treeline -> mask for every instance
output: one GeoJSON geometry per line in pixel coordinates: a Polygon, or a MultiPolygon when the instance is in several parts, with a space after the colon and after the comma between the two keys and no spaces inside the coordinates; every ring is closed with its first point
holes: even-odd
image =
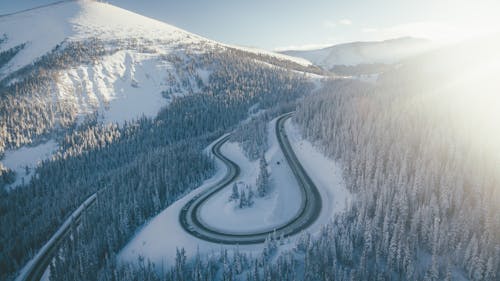
{"type": "Polygon", "coordinates": [[[267,125],[270,120],[270,115],[266,112],[254,117],[252,117],[246,122],[242,122],[234,132],[231,136],[231,140],[239,143],[243,150],[247,158],[251,160],[255,160],[262,156],[268,148],[268,144],[267,125]]]}
{"type": "Polygon", "coordinates": [[[394,65],[388,64],[376,63],[371,64],[367,64],[349,65],[336,65],[331,68],[330,71],[338,75],[349,76],[363,75],[376,74],[383,73],[389,71],[395,67],[394,65]]]}
{"type": "MultiPolygon", "coordinates": [[[[4,67],[18,52],[24,48],[25,44],[21,44],[16,46],[1,52],[0,53],[0,68],[4,67]]],[[[0,38],[0,40],[0,45],[2,42],[0,38]]]]}
{"type": "Polygon", "coordinates": [[[282,102],[267,110],[260,110],[258,104],[250,109],[248,118],[239,124],[233,132],[231,136],[231,141],[239,143],[245,154],[245,156],[251,160],[256,160],[262,157],[262,156],[269,147],[268,138],[268,123],[273,119],[285,113],[292,112],[295,108],[295,101],[290,101],[286,102],[282,102]]]}

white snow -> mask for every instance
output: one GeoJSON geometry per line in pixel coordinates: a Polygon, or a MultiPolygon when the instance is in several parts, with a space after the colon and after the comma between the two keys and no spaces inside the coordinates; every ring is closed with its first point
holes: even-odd
{"type": "Polygon", "coordinates": [[[9,150],[5,151],[4,159],[0,161],[4,166],[16,172],[16,181],[13,183],[7,186],[7,188],[14,188],[24,183],[28,183],[34,174],[36,166],[37,166],[44,160],[49,159],[58,148],[57,144],[53,139],[44,143],[31,147],[23,147],[13,150],[9,150]],[[26,174],[26,166],[30,170],[26,174]]]}
{"type": "Polygon", "coordinates": [[[78,106],[78,113],[82,115],[90,113],[96,110],[101,112],[106,122],[113,122],[121,124],[125,121],[138,118],[142,115],[149,117],[154,117],[162,107],[167,105],[168,101],[162,96],[161,92],[170,86],[164,79],[173,68],[170,64],[158,60],[156,56],[132,52],[127,50],[118,52],[112,55],[104,57],[103,60],[93,65],[84,65],[70,69],[61,74],[60,82],[56,85],[57,100],[72,100],[74,104],[78,106]]]}
{"type": "MultiPolygon", "coordinates": [[[[268,132],[270,148],[265,155],[268,166],[272,187],[269,194],[262,198],[255,197],[253,206],[241,209],[237,205],[235,201],[229,202],[228,200],[232,192],[232,185],[229,186],[206,201],[206,202],[201,208],[201,217],[206,224],[214,228],[224,231],[234,233],[245,233],[258,231],[271,230],[285,223],[295,216],[299,209],[301,200],[299,187],[295,178],[291,175],[291,171],[278,144],[274,130],[275,120],[268,125],[268,132]]],[[[251,162],[246,158],[240,146],[236,143],[227,143],[221,148],[222,153],[239,165],[241,169],[241,174],[236,180],[252,187],[255,193],[257,193],[255,183],[259,173],[259,160],[251,162]]]]}
{"type": "Polygon", "coordinates": [[[58,45],[66,41],[78,41],[93,38],[98,38],[102,40],[131,39],[146,42],[148,46],[162,50],[170,48],[176,43],[187,44],[204,43],[206,47],[216,45],[235,48],[258,54],[264,54],[285,60],[289,60],[304,65],[311,65],[307,60],[257,49],[226,45],[199,36],[163,22],[146,17],[118,7],[105,3],[89,0],[72,1],[61,2],[0,17],[0,36],[7,35],[7,40],[0,45],[0,52],[25,43],[26,45],[7,65],[0,69],[0,79],[5,76],[31,63],[53,49],[58,45]],[[164,44],[168,41],[172,44],[164,44]]]}
{"type": "Polygon", "coordinates": [[[104,40],[139,38],[153,40],[167,40],[171,42],[193,43],[207,40],[162,22],[149,18],[140,15],[112,5],[100,2],[88,0],[64,2],[6,16],[0,17],[0,35],[5,34],[8,40],[0,45],[0,52],[27,42],[24,49],[6,66],[0,70],[1,77],[31,63],[51,50],[57,45],[65,41],[76,41],[91,38],[98,38],[104,40]]]}
{"type": "Polygon", "coordinates": [[[329,222],[335,215],[344,210],[351,200],[351,194],[346,188],[342,175],[342,170],[340,165],[334,161],[328,158],[310,142],[306,140],[301,136],[300,131],[290,118],[285,124],[285,129],[293,149],[298,159],[317,187],[321,194],[323,207],[320,216],[316,222],[308,229],[313,233],[320,230],[321,226],[329,222]]]}
{"type": "MultiPolygon", "coordinates": [[[[210,255],[217,252],[223,247],[230,251],[234,250],[235,246],[219,245],[201,240],[185,232],[180,225],[178,219],[179,213],[184,204],[197,194],[208,188],[223,177],[226,172],[226,168],[220,161],[216,161],[217,165],[217,172],[215,176],[207,180],[198,188],[174,203],[148,222],[138,231],[136,235],[122,250],[117,257],[120,262],[136,262],[140,256],[156,264],[156,268],[167,268],[174,263],[176,248],[182,248],[186,250],[188,257],[193,257],[198,248],[201,255],[210,255]]],[[[285,128],[298,158],[317,186],[322,196],[323,208],[319,218],[308,230],[313,234],[319,233],[321,226],[329,222],[334,215],[344,210],[350,199],[350,195],[342,180],[340,167],[333,161],[325,157],[310,143],[302,139],[298,130],[288,120],[285,128]]],[[[292,185],[297,185],[290,170],[284,165],[281,152],[274,151],[280,149],[271,143],[271,149],[265,154],[271,166],[270,170],[277,185],[276,189],[291,190],[292,185]],[[275,160],[282,159],[281,164],[277,167],[275,160]]],[[[249,169],[254,169],[251,162],[245,163],[238,146],[234,144],[225,144],[221,151],[228,157],[237,161],[237,165],[247,165],[249,169]]],[[[296,200],[295,196],[280,192],[283,197],[276,200],[276,209],[288,205],[294,205],[287,200],[296,200]]],[[[237,249],[253,254],[261,254],[262,244],[256,245],[240,245],[237,249]]],[[[235,225],[225,225],[213,220],[221,227],[235,229],[246,229],[242,222],[235,225]]],[[[288,209],[285,214],[269,210],[268,214],[275,214],[277,218],[283,219],[293,210],[288,209]]],[[[291,243],[281,247],[288,248],[292,247],[298,235],[289,238],[291,243]]],[[[214,204],[211,212],[220,214],[222,208],[214,204]]],[[[241,214],[234,212],[224,211],[224,216],[231,216],[236,217],[241,214]]],[[[249,171],[244,179],[248,180],[252,178],[255,172],[249,171]]],[[[227,191],[225,195],[220,195],[219,198],[228,199],[227,191]]],[[[268,128],[274,128],[274,124],[270,124],[268,128]]],[[[263,214],[259,209],[255,214],[263,214]]],[[[269,132],[274,136],[274,131],[270,129],[269,132]]],[[[248,219],[254,219],[246,215],[248,219]]],[[[220,221],[226,221],[226,217],[220,221]]]]}
{"type": "Polygon", "coordinates": [[[198,69],[198,74],[200,77],[202,81],[205,85],[208,85],[209,83],[209,77],[212,71],[204,69],[198,69]]]}

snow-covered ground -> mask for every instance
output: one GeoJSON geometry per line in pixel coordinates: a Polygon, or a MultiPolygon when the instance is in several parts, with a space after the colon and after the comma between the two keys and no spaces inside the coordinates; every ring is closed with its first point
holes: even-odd
{"type": "Polygon", "coordinates": [[[7,39],[0,47],[0,52],[27,42],[27,44],[14,59],[1,69],[0,73],[4,76],[29,64],[50,51],[57,45],[64,41],[76,41],[91,38],[98,38],[104,40],[110,40],[136,38],[162,40],[167,40],[171,42],[181,42],[186,44],[209,40],[167,24],[120,8],[109,4],[89,0],[69,1],[6,16],[0,18],[0,35],[6,34],[7,39]]]}
{"type": "Polygon", "coordinates": [[[13,183],[7,186],[8,189],[16,187],[24,183],[28,183],[34,174],[35,169],[41,161],[48,159],[59,148],[55,141],[51,140],[44,143],[31,147],[22,147],[18,149],[5,151],[5,157],[0,161],[4,166],[12,170],[16,173],[16,181],[13,183]],[[26,169],[28,166],[28,172],[26,169]]]}
{"type": "MultiPolygon", "coordinates": [[[[176,249],[183,247],[192,258],[198,249],[202,255],[209,255],[223,248],[234,250],[235,246],[226,246],[204,241],[190,235],[183,230],[178,220],[180,210],[192,197],[208,188],[223,177],[226,172],[226,167],[219,161],[217,161],[217,173],[198,188],[174,203],[144,225],[118,255],[118,259],[122,262],[136,262],[139,256],[146,258],[155,263],[159,269],[163,265],[165,269],[174,262],[176,249]]],[[[318,233],[323,225],[329,222],[335,214],[344,210],[350,199],[350,195],[347,191],[341,177],[341,171],[337,164],[324,156],[310,143],[302,139],[297,128],[287,120],[285,128],[298,158],[317,186],[322,196],[323,208],[319,218],[308,230],[313,234],[318,233]]],[[[271,173],[276,186],[275,192],[283,190],[276,199],[264,199],[277,204],[274,208],[270,207],[265,215],[269,215],[269,221],[276,222],[294,214],[287,213],[293,211],[293,203],[288,200],[297,200],[296,196],[288,194],[298,187],[289,168],[285,165],[281,150],[271,142],[271,149],[265,154],[269,161],[271,173]],[[283,213],[278,211],[279,207],[286,208],[283,213]],[[276,163],[277,159],[281,159],[279,167],[276,163]]],[[[213,203],[210,208],[216,208],[211,212],[221,214],[217,222],[215,217],[204,217],[223,227],[232,229],[225,216],[236,218],[240,215],[255,221],[259,218],[251,218],[250,213],[242,214],[237,212],[231,213],[230,209],[221,211],[228,205],[226,201],[231,191],[222,191],[220,196],[215,198],[221,198],[220,206],[213,203]]],[[[236,144],[225,144],[221,151],[228,157],[235,160],[241,167],[250,169],[242,179],[249,180],[254,179],[257,169],[255,164],[245,160],[236,144]]],[[[262,244],[255,245],[242,245],[238,247],[240,251],[244,251],[255,254],[260,253],[262,249],[262,244]]],[[[275,138],[273,129],[275,120],[269,126],[270,138],[275,138]]],[[[280,247],[292,247],[298,235],[290,238],[291,243],[280,247]]],[[[262,216],[263,211],[252,208],[247,211],[255,210],[255,216],[262,216]]],[[[241,229],[248,228],[242,223],[237,223],[235,227],[241,229]]]]}
{"type": "Polygon", "coordinates": [[[285,122],[285,129],[293,149],[296,154],[298,159],[319,190],[322,198],[323,209],[317,221],[310,227],[309,231],[313,233],[318,231],[322,225],[327,223],[332,219],[334,215],[344,210],[351,200],[351,194],[346,188],[342,175],[342,171],[340,165],[334,161],[328,158],[310,142],[303,138],[297,126],[290,119],[285,122]]]}
{"type": "MultiPolygon", "coordinates": [[[[269,194],[263,198],[255,197],[253,206],[240,209],[235,201],[229,202],[228,200],[232,192],[231,186],[218,193],[206,201],[206,202],[201,208],[201,217],[206,224],[213,228],[224,231],[234,233],[244,233],[268,230],[275,228],[285,223],[295,216],[299,209],[301,200],[299,187],[295,178],[290,174],[292,173],[279,146],[276,136],[274,133],[275,121],[272,121],[268,127],[268,135],[270,147],[265,156],[268,163],[268,170],[270,173],[270,179],[272,187],[269,194]]],[[[222,153],[239,165],[241,169],[241,174],[236,180],[253,187],[254,192],[257,193],[255,183],[259,173],[259,160],[251,162],[245,156],[238,143],[227,143],[221,149],[222,153]]]]}
{"type": "Polygon", "coordinates": [[[78,106],[78,112],[83,115],[94,112],[97,108],[105,122],[123,124],[124,121],[135,119],[142,116],[155,117],[162,107],[167,105],[168,101],[162,94],[163,90],[168,89],[170,85],[165,81],[168,73],[173,72],[173,68],[169,63],[159,60],[156,55],[145,54],[124,50],[105,57],[97,63],[92,65],[84,65],[62,72],[60,81],[56,86],[57,99],[69,101],[78,106]]]}

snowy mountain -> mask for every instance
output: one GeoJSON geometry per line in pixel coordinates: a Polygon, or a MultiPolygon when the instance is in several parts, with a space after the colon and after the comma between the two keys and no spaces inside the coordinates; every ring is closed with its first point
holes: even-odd
{"type": "Polygon", "coordinates": [[[362,64],[389,63],[393,63],[410,56],[424,51],[430,48],[430,41],[408,37],[400,38],[382,41],[364,42],[355,42],[336,45],[320,49],[310,50],[291,50],[280,52],[283,54],[303,58],[308,60],[314,64],[322,67],[326,69],[331,69],[338,65],[352,66],[362,64]]]}
{"type": "Polygon", "coordinates": [[[215,42],[172,26],[105,3],[87,0],[77,1],[64,1],[0,17],[0,88],[5,94],[0,105],[4,112],[20,116],[15,119],[2,118],[0,128],[4,128],[2,137],[7,143],[0,143],[0,154],[4,147],[15,147],[31,142],[32,137],[46,134],[54,128],[82,122],[88,114],[97,113],[102,121],[122,124],[126,121],[144,116],[153,117],[174,97],[202,91],[203,86],[207,84],[213,67],[210,60],[199,61],[202,54],[232,52],[260,63],[261,67],[275,66],[303,71],[314,71],[305,60],[259,50],[244,49],[215,42]],[[22,108],[29,109],[30,114],[39,114],[38,118],[29,117],[22,108]],[[29,132],[19,134],[20,128],[26,128],[29,132]],[[41,125],[42,120],[49,120],[41,125]]]}
{"type": "MultiPolygon", "coordinates": [[[[17,54],[14,59],[3,65],[1,69],[1,78],[5,78],[9,74],[33,62],[37,59],[51,51],[57,46],[67,42],[83,41],[94,38],[106,41],[111,40],[129,40],[134,38],[140,43],[147,43],[150,48],[158,53],[168,53],[175,44],[206,44],[213,47],[217,43],[162,22],[104,3],[88,0],[79,1],[64,1],[42,7],[0,17],[1,28],[0,33],[4,38],[0,47],[0,53],[21,45],[26,44],[17,54]],[[170,46],[165,46],[159,42],[164,43],[168,42],[170,46]]],[[[294,59],[258,50],[252,50],[285,59],[294,59]]]]}
{"type": "MultiPolygon", "coordinates": [[[[215,172],[213,161],[203,153],[203,148],[221,134],[230,132],[253,113],[272,117],[290,109],[296,100],[311,92],[318,77],[309,73],[323,74],[322,70],[304,60],[263,51],[230,46],[206,39],[161,22],[101,2],[89,1],[66,1],[0,17],[0,213],[0,246],[0,280],[13,280],[21,269],[56,231],[58,226],[93,193],[100,192],[101,206],[112,209],[97,211],[95,215],[106,214],[106,219],[89,219],[100,233],[113,233],[106,237],[115,240],[105,248],[97,247],[96,256],[115,256],[140,225],[186,194],[215,172]]],[[[64,273],[69,280],[96,280],[97,271],[89,269],[87,277],[70,277],[73,273],[64,273]]],[[[88,242],[100,242],[100,238],[88,242]]]]}

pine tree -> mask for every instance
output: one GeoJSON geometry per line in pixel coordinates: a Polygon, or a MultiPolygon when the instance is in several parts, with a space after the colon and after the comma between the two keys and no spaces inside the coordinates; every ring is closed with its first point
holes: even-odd
{"type": "Polygon", "coordinates": [[[246,202],[248,207],[249,206],[253,205],[254,201],[253,200],[254,196],[254,192],[253,189],[247,186],[248,191],[247,202],[246,202]]]}
{"type": "Polygon", "coordinates": [[[180,281],[185,280],[186,268],[186,262],[187,258],[184,247],[180,249],[182,250],[176,249],[175,268],[174,267],[175,273],[175,278],[180,281]]]}
{"type": "Polygon", "coordinates": [[[256,183],[258,195],[259,197],[263,197],[268,193],[269,187],[269,174],[267,168],[267,163],[263,154],[260,159],[259,166],[259,174],[257,178],[256,183]]]}
{"type": "Polygon", "coordinates": [[[236,183],[234,183],[232,187],[232,193],[230,197],[230,201],[237,200],[239,199],[240,195],[238,189],[238,187],[236,183]]]}
{"type": "Polygon", "coordinates": [[[247,198],[244,190],[242,189],[240,193],[240,195],[239,208],[241,209],[247,206],[247,198]]]}

